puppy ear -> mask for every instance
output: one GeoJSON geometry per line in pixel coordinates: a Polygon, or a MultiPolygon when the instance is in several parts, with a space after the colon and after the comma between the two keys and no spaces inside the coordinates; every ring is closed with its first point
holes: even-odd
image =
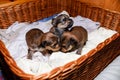
{"type": "Polygon", "coordinates": [[[73,21],[72,19],[69,19],[69,25],[66,27],[68,28],[72,27],[74,22],[73,21]]]}
{"type": "Polygon", "coordinates": [[[57,19],[53,18],[51,23],[52,23],[53,26],[57,25],[56,24],[56,20],[57,19]]]}

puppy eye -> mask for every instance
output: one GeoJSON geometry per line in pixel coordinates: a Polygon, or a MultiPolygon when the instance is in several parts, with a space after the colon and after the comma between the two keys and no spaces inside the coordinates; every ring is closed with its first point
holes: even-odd
{"type": "Polygon", "coordinates": [[[49,42],[48,41],[47,46],[51,45],[51,42],[49,42]]]}
{"type": "Polygon", "coordinates": [[[65,48],[67,46],[61,46],[65,48]]]}
{"type": "Polygon", "coordinates": [[[67,49],[67,46],[62,46],[62,48],[67,49]]]}
{"type": "Polygon", "coordinates": [[[64,18],[63,21],[66,21],[66,18],[64,18]]]}

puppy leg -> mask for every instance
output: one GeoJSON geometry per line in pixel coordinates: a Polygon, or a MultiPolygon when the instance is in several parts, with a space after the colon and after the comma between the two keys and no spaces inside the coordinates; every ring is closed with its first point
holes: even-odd
{"type": "Polygon", "coordinates": [[[81,55],[81,52],[84,45],[83,44],[81,45],[80,46],[77,51],[77,54],[80,55],[81,55]]]}
{"type": "Polygon", "coordinates": [[[33,51],[29,49],[28,50],[27,59],[32,59],[32,58],[34,51],[33,51]]]}

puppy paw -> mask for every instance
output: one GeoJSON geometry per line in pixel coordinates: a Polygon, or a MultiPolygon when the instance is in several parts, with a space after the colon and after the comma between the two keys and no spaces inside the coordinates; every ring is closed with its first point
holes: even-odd
{"type": "Polygon", "coordinates": [[[81,55],[81,51],[78,50],[76,53],[76,54],[81,55]]]}

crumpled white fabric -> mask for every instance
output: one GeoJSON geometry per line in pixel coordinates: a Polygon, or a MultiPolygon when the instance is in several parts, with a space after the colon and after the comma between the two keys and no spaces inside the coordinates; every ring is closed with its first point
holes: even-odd
{"type": "Polygon", "coordinates": [[[73,26],[81,26],[85,28],[88,32],[88,33],[93,32],[91,31],[98,29],[96,28],[100,27],[100,23],[98,22],[92,21],[91,19],[83,17],[79,15],[75,17],[71,17],[71,18],[74,22],[73,26]]]}
{"type": "Polygon", "coordinates": [[[52,69],[47,62],[37,61],[32,60],[24,58],[20,58],[16,60],[18,66],[26,73],[30,74],[37,75],[48,72],[52,69]]]}
{"type": "MultiPolygon", "coordinates": [[[[51,27],[52,27],[51,22],[51,20],[44,22],[36,21],[38,22],[31,23],[31,24],[26,22],[22,23],[15,22],[15,23],[11,25],[8,29],[0,29],[0,38],[5,44],[10,53],[10,54],[15,60],[18,66],[26,73],[32,74],[34,75],[38,75],[43,73],[48,72],[55,68],[56,67],[62,66],[67,63],[71,61],[75,60],[80,57],[80,56],[85,54],[89,52],[90,50],[95,48],[99,43],[104,41],[106,39],[110,37],[117,32],[115,31],[110,30],[100,27],[100,23],[99,22],[95,22],[87,18],[81,17],[82,16],[78,16],[74,17],[71,17],[71,20],[72,18],[74,22],[73,27],[76,26],[82,26],[87,30],[89,34],[88,35],[88,40],[86,44],[83,48],[81,55],[74,54],[77,52],[75,51],[74,51],[70,53],[66,53],[66,54],[59,51],[60,52],[54,52],[50,57],[46,56],[46,57],[41,54],[40,52],[36,52],[33,56],[33,60],[26,59],[27,51],[28,48],[25,40],[25,36],[26,32],[30,30],[31,29],[36,28],[40,29],[44,32],[48,32],[51,27]]],[[[70,15],[65,11],[64,11],[59,14],[61,14],[66,13],[64,14],[70,15]]]]}

